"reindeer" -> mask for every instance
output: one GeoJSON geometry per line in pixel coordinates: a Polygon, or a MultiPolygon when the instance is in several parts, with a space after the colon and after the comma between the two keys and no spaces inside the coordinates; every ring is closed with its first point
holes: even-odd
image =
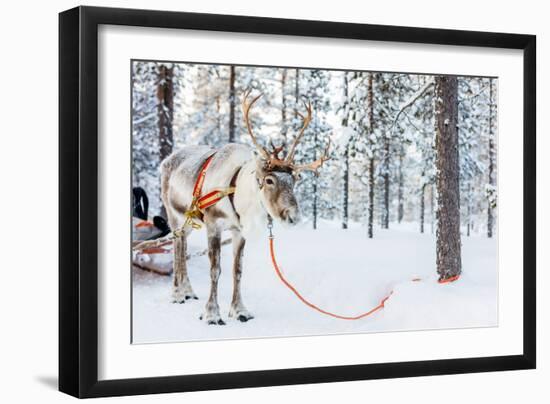
{"type": "MultiPolygon", "coordinates": [[[[256,151],[245,145],[230,143],[216,150],[206,146],[189,146],[173,153],[161,163],[161,195],[171,228],[180,229],[186,220],[185,213],[192,205],[192,192],[197,177],[206,159],[212,156],[203,185],[203,192],[222,186],[236,187],[234,193],[205,209],[200,222],[206,227],[207,233],[211,283],[210,294],[203,313],[200,318],[208,324],[219,325],[226,324],[221,317],[217,297],[218,280],[221,272],[220,260],[221,232],[226,229],[232,231],[233,255],[233,293],[228,317],[244,322],[253,318],[252,313],[247,310],[243,302],[240,288],[243,255],[246,239],[252,236],[257,229],[266,228],[269,218],[291,225],[299,221],[299,209],[294,192],[295,183],[300,172],[306,170],[317,171],[328,158],[328,146],[319,160],[303,165],[295,165],[294,160],[296,148],[312,118],[311,103],[306,104],[306,115],[299,114],[302,119],[302,126],[284,159],[279,157],[283,147],[274,147],[272,143],[270,151],[260,145],[253,131],[249,116],[250,110],[262,94],[249,101],[250,90],[243,95],[242,106],[244,121],[256,151]]],[[[174,241],[173,260],[173,278],[172,301],[181,304],[190,299],[197,299],[188,276],[186,258],[187,236],[192,229],[187,225],[174,241]]]]}

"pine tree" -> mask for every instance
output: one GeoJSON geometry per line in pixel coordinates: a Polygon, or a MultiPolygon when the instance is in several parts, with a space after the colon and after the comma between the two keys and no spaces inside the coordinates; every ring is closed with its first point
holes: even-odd
{"type": "Polygon", "coordinates": [[[229,68],[229,125],[228,123],[229,129],[229,142],[235,142],[235,114],[236,102],[235,83],[236,69],[234,65],[230,65],[229,68]]]}
{"type": "Polygon", "coordinates": [[[162,206],[160,198],[160,183],[158,179],[158,167],[161,161],[172,152],[175,142],[175,135],[179,129],[175,112],[181,105],[182,92],[180,90],[182,79],[186,73],[186,68],[181,66],[168,63],[147,62],[137,61],[132,64],[132,130],[133,140],[132,144],[133,164],[132,170],[133,186],[139,186],[145,189],[149,197],[150,211],[153,215],[162,213],[162,206]]]}
{"type": "Polygon", "coordinates": [[[404,196],[403,192],[404,184],[403,156],[404,154],[403,145],[400,145],[398,157],[398,200],[397,215],[397,219],[398,223],[402,222],[404,214],[404,196]]]}
{"type": "Polygon", "coordinates": [[[368,179],[369,183],[368,198],[368,217],[367,230],[369,238],[373,238],[374,205],[375,167],[375,153],[374,153],[376,142],[374,131],[374,109],[373,86],[373,81],[374,73],[369,73],[368,76],[367,100],[368,120],[368,130],[369,138],[367,143],[369,147],[368,166],[368,179]]]}
{"type": "Polygon", "coordinates": [[[380,152],[380,161],[379,172],[381,183],[381,200],[380,219],[382,229],[389,229],[390,213],[390,186],[392,167],[391,153],[392,143],[392,128],[394,101],[396,87],[394,81],[395,74],[384,73],[376,75],[377,79],[373,91],[376,95],[376,101],[373,107],[373,114],[377,123],[378,135],[375,137],[381,141],[380,152]]]}
{"type": "MultiPolygon", "coordinates": [[[[400,75],[398,81],[400,97],[398,99],[400,104],[396,109],[394,123],[395,132],[400,132],[398,154],[405,154],[409,150],[407,158],[400,158],[398,169],[398,183],[402,182],[401,176],[407,173],[406,189],[411,198],[419,202],[410,204],[419,211],[413,215],[419,220],[420,233],[424,232],[425,222],[426,190],[428,186],[433,183],[435,174],[434,165],[434,139],[433,130],[434,126],[433,115],[433,78],[428,76],[408,75],[400,75]],[[417,155],[413,157],[409,152],[413,152],[417,155]]],[[[404,191],[403,196],[399,197],[399,203],[403,205],[404,191]]]]}
{"type": "Polygon", "coordinates": [[[461,274],[460,205],[458,134],[457,128],[458,120],[458,85],[457,78],[453,76],[435,76],[435,112],[436,156],[438,204],[437,218],[438,216],[436,256],[437,271],[441,281],[461,274]]]}
{"type": "Polygon", "coordinates": [[[342,111],[342,125],[346,133],[342,134],[342,140],[340,146],[342,153],[343,164],[342,199],[342,229],[348,229],[349,213],[349,198],[350,176],[350,148],[352,143],[353,137],[349,132],[350,105],[349,82],[348,72],[345,72],[343,76],[343,98],[344,96],[342,111]]]}
{"type": "Polygon", "coordinates": [[[494,219],[493,211],[496,207],[496,196],[495,173],[495,148],[495,124],[496,120],[494,117],[496,108],[494,82],[494,78],[489,78],[489,87],[490,93],[489,97],[488,138],[488,170],[487,199],[488,199],[487,206],[487,235],[490,239],[493,235],[494,219]]]}
{"type": "Polygon", "coordinates": [[[159,155],[160,150],[158,133],[157,92],[158,73],[156,63],[144,62],[133,62],[132,69],[132,185],[142,187],[149,195],[151,213],[157,213],[159,208],[158,202],[160,195],[157,191],[158,176],[157,169],[160,160],[159,155]]]}
{"type": "MultiPolygon", "coordinates": [[[[306,172],[296,186],[296,195],[304,217],[317,229],[321,219],[332,220],[337,218],[344,230],[356,222],[364,222],[368,237],[375,237],[374,221],[384,228],[395,222],[415,222],[422,233],[431,230],[441,235],[441,224],[433,218],[443,210],[435,169],[441,162],[436,163],[435,77],[431,76],[395,73],[343,72],[309,69],[292,69],[221,65],[170,64],[157,62],[133,62],[132,67],[132,87],[133,185],[145,188],[150,198],[151,213],[156,214],[160,208],[158,169],[160,162],[172,149],[193,144],[204,144],[217,148],[230,141],[251,144],[243,123],[240,98],[245,89],[251,89],[254,94],[264,93],[251,117],[259,142],[265,146],[290,144],[302,123],[297,113],[304,111],[304,102],[311,101],[314,118],[297,150],[296,159],[298,164],[315,160],[326,146],[329,138],[333,139],[332,158],[322,167],[319,178],[306,172]]],[[[457,82],[457,124],[461,223],[466,237],[485,229],[489,238],[493,235],[496,218],[496,165],[497,79],[458,77],[457,82]]]]}
{"type": "MultiPolygon", "coordinates": [[[[328,75],[327,71],[312,69],[301,69],[299,73],[299,85],[298,90],[303,102],[296,106],[296,110],[300,110],[300,106],[305,102],[311,103],[313,114],[312,120],[305,132],[296,154],[296,162],[301,163],[317,160],[328,144],[330,127],[326,121],[326,113],[330,108],[330,100],[328,96],[328,75]]],[[[297,191],[303,203],[302,210],[306,216],[311,218],[313,230],[318,227],[318,221],[322,214],[333,209],[333,204],[326,194],[328,187],[328,179],[324,176],[318,176],[311,173],[304,173],[303,178],[297,186],[297,191]]],[[[328,170],[331,163],[327,162],[323,169],[328,170]]],[[[302,121],[298,119],[296,126],[302,121]]]]}
{"type": "Polygon", "coordinates": [[[174,103],[174,83],[173,66],[171,65],[161,64],[158,69],[158,81],[157,98],[158,96],[157,111],[158,115],[160,159],[162,161],[171,154],[173,147],[173,125],[174,103]]]}
{"type": "Polygon", "coordinates": [[[286,146],[287,140],[287,136],[288,126],[286,113],[287,111],[287,91],[286,87],[287,81],[287,69],[281,69],[281,134],[283,138],[283,142],[286,146]]]}
{"type": "MultiPolygon", "coordinates": [[[[188,99],[185,107],[187,112],[182,130],[182,137],[185,137],[185,144],[205,144],[214,147],[218,147],[228,142],[231,135],[230,124],[231,105],[230,88],[230,67],[218,65],[193,65],[185,83],[192,89],[193,96],[188,99]]],[[[234,118],[234,126],[237,124],[234,118]]]]}
{"type": "Polygon", "coordinates": [[[481,163],[482,159],[480,146],[484,117],[486,108],[479,104],[485,102],[482,96],[484,89],[484,81],[478,78],[464,77],[458,79],[459,120],[458,122],[459,144],[460,172],[460,188],[462,200],[463,212],[463,220],[466,230],[466,236],[470,236],[473,229],[473,216],[476,215],[475,200],[479,198],[480,187],[476,186],[480,179],[484,168],[481,163]]]}
{"type": "Polygon", "coordinates": [[[376,128],[374,115],[375,109],[374,88],[375,77],[377,73],[363,72],[354,72],[349,79],[349,105],[350,109],[349,120],[349,126],[356,134],[354,140],[351,153],[356,166],[357,166],[353,173],[361,182],[366,189],[367,234],[369,238],[373,238],[374,234],[374,221],[376,174],[376,159],[378,155],[379,145],[378,136],[380,132],[376,128]]]}

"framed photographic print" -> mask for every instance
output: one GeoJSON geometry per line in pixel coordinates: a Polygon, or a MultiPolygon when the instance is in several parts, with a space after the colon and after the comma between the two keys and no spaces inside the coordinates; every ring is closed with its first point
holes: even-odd
{"type": "Polygon", "coordinates": [[[60,13],[60,356],[59,389],[78,398],[535,368],[535,51],[535,36],[525,35],[157,11],[80,7],[60,13]]]}

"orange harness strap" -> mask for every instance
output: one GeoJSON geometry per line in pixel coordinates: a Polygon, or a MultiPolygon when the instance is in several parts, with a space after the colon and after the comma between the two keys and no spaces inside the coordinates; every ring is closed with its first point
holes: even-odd
{"type": "Polygon", "coordinates": [[[202,212],[207,208],[215,204],[223,198],[228,195],[234,193],[235,189],[234,187],[216,189],[210,192],[203,196],[201,196],[202,191],[202,187],[205,179],[208,167],[210,163],[214,156],[214,153],[205,161],[198,176],[194,186],[193,193],[193,207],[197,209],[202,212]]]}
{"type": "MultiPolygon", "coordinates": [[[[272,263],[276,273],[279,278],[286,287],[292,291],[301,302],[316,311],[331,317],[344,320],[358,320],[366,317],[385,307],[385,302],[390,298],[393,293],[393,290],[388,293],[380,302],[377,306],[368,311],[355,316],[346,316],[333,313],[323,309],[312,303],[302,296],[296,288],[285,278],[276,261],[274,249],[274,239],[270,228],[269,246],[272,263]]],[[[438,283],[449,283],[458,280],[459,275],[442,280],[439,280],[438,283]]],[[[420,281],[420,278],[413,278],[412,281],[420,281]]]]}
{"type": "Polygon", "coordinates": [[[215,204],[220,200],[226,196],[234,192],[234,188],[223,189],[215,190],[201,197],[197,202],[197,208],[201,211],[215,204]]]}
{"type": "Polygon", "coordinates": [[[214,156],[214,154],[209,157],[206,160],[203,164],[200,171],[195,183],[193,190],[193,198],[197,198],[196,199],[200,198],[200,196],[205,178],[207,169],[210,163],[214,156]]]}
{"type": "Polygon", "coordinates": [[[215,154],[211,154],[203,164],[194,185],[193,192],[193,197],[191,205],[188,211],[185,212],[186,220],[182,227],[174,232],[176,236],[184,230],[182,229],[188,225],[195,229],[200,229],[201,224],[195,221],[195,219],[201,219],[205,209],[215,204],[225,197],[235,192],[235,188],[231,187],[218,189],[212,191],[201,197],[202,189],[208,168],[215,154]]]}

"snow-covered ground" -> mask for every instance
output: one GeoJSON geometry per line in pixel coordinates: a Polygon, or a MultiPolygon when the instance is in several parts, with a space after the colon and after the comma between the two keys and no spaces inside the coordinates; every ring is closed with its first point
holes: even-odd
{"type": "MultiPolygon", "coordinates": [[[[365,229],[358,226],[343,231],[335,224],[323,222],[315,232],[307,225],[290,229],[275,226],[275,245],[278,262],[286,276],[306,298],[324,309],[346,315],[355,315],[373,308],[393,289],[393,294],[381,310],[359,321],[347,321],[327,317],[305,306],[280,281],[270,263],[267,237],[246,245],[242,284],[243,301],[256,318],[244,324],[227,318],[232,292],[231,264],[233,248],[225,245],[222,252],[222,272],[219,282],[219,303],[226,326],[211,326],[199,320],[209,293],[209,264],[207,256],[191,258],[188,262],[190,280],[199,299],[180,304],[170,303],[171,278],[133,268],[133,343],[142,343],[310,335],[493,326],[497,326],[497,241],[483,236],[462,237],[462,251],[463,273],[459,281],[442,285],[438,284],[435,268],[435,237],[431,234],[418,234],[417,225],[406,224],[387,230],[376,229],[375,239],[367,240],[365,229]],[[421,282],[411,282],[414,277],[422,278],[421,282]]],[[[204,249],[206,245],[205,230],[194,232],[189,240],[190,252],[204,249]]]]}

